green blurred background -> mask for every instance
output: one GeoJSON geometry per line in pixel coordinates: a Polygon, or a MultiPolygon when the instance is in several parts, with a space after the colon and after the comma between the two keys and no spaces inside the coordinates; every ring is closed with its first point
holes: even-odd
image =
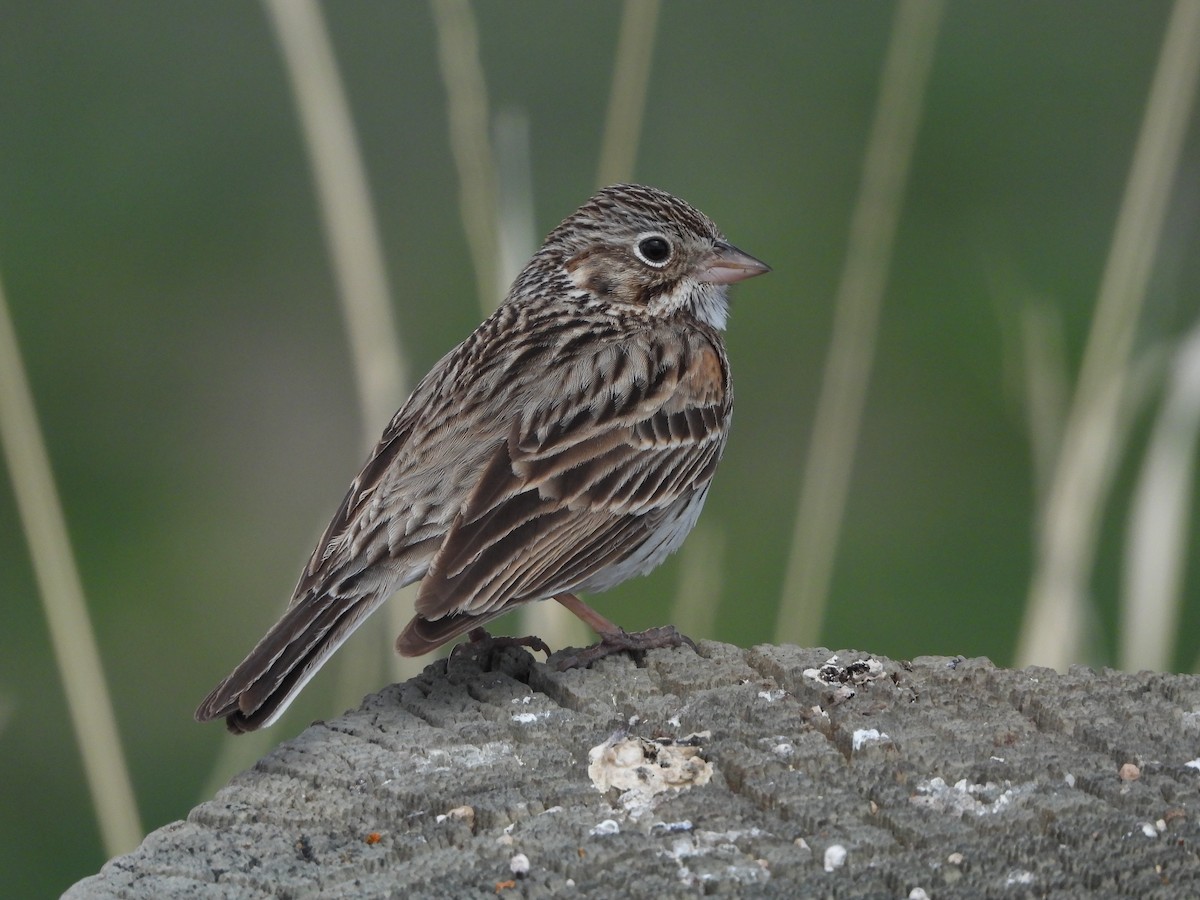
{"type": "MultiPolygon", "coordinates": [[[[224,734],[191,722],[193,707],[276,618],[310,549],[364,456],[348,351],[301,134],[277,45],[262,8],[253,2],[0,3],[0,267],[71,531],[146,828],[180,818],[201,799],[224,734]]],[[[1010,664],[1032,573],[1035,497],[1016,340],[1021,309],[1038,301],[1061,317],[1067,362],[1077,369],[1170,7],[1160,2],[1014,2],[950,3],[941,28],[885,302],[876,363],[821,643],[895,656],[968,654],[1010,664]]],[[[726,544],[713,637],[743,645],[772,640],[807,441],[893,5],[679,2],[662,9],[635,178],[675,192],[709,213],[736,244],[773,264],[774,274],[736,288],[728,341],[739,395],[735,429],[704,518],[726,544]]],[[[461,221],[431,14],[425,3],[339,2],[323,6],[361,140],[385,250],[401,338],[418,377],[481,319],[461,221]]],[[[97,869],[104,861],[7,473],[0,481],[0,878],[12,896],[48,896],[97,869]]],[[[475,4],[492,110],[520,109],[530,117],[536,227],[545,233],[593,191],[620,12],[619,3],[491,2],[475,4]]],[[[1193,324],[1200,309],[1200,128],[1193,117],[1147,307],[1144,344],[1175,337],[1193,324]]],[[[1106,510],[1094,586],[1099,663],[1112,662],[1124,521],[1150,403],[1106,510]]],[[[664,622],[680,576],[677,561],[602,598],[598,608],[630,629],[664,622]]],[[[280,741],[331,709],[333,673],[321,673],[269,739],[280,741]]],[[[1200,644],[1197,612],[1186,611],[1174,665],[1190,670],[1200,644]]],[[[1200,598],[1200,572],[1191,566],[1184,593],[1200,598]]]]}

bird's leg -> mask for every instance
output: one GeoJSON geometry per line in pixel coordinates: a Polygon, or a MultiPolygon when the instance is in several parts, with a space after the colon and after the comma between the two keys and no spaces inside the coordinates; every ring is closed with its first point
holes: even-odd
{"type": "Polygon", "coordinates": [[[588,648],[565,653],[556,664],[560,671],[572,668],[586,668],[600,659],[617,652],[629,652],[637,658],[650,649],[670,648],[686,645],[696,650],[694,642],[671,625],[657,627],[634,633],[629,633],[601,615],[573,594],[564,593],[556,596],[556,600],[583,621],[600,636],[600,641],[588,648]]]}

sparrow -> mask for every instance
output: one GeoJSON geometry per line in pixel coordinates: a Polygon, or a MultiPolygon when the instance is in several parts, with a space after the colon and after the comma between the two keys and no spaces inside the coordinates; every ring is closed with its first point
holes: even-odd
{"type": "Polygon", "coordinates": [[[420,656],[463,634],[481,635],[484,623],[527,602],[555,598],[598,633],[602,641],[575,661],[588,663],[610,652],[677,645],[685,639],[670,625],[630,635],[580,600],[578,593],[600,592],[653,569],[681,545],[700,513],[727,438],[733,406],[730,370],[722,336],[728,313],[727,285],[770,271],[767,265],[731,245],[708,217],[685,202],[654,187],[620,183],[599,191],[548,235],[493,314],[433,367],[394,416],[334,515],[304,569],[285,613],[245,658],[201,703],[194,716],[200,722],[223,718],[235,734],[270,725],[358,625],[398,588],[421,579],[413,617],[395,643],[404,656],[420,656]]]}

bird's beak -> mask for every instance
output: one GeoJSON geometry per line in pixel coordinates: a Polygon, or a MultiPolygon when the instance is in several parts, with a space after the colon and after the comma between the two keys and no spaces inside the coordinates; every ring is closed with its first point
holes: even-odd
{"type": "Polygon", "coordinates": [[[698,280],[703,283],[724,284],[732,284],[771,271],[768,265],[733,246],[724,242],[717,242],[711,256],[700,268],[698,280]]]}

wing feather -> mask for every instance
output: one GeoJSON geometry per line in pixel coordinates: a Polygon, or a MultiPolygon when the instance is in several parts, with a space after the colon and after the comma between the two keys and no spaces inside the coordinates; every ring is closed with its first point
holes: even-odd
{"type": "Polygon", "coordinates": [[[648,335],[642,344],[598,351],[591,357],[567,362],[580,389],[558,393],[570,400],[544,405],[524,404],[506,439],[495,446],[476,486],[431,563],[417,598],[418,620],[454,619],[455,627],[423,629],[425,636],[448,631],[458,634],[512,605],[564,592],[640,560],[625,577],[651,568],[682,539],[671,524],[698,497],[702,500],[724,446],[732,403],[727,365],[715,337],[693,327],[648,335]]]}

